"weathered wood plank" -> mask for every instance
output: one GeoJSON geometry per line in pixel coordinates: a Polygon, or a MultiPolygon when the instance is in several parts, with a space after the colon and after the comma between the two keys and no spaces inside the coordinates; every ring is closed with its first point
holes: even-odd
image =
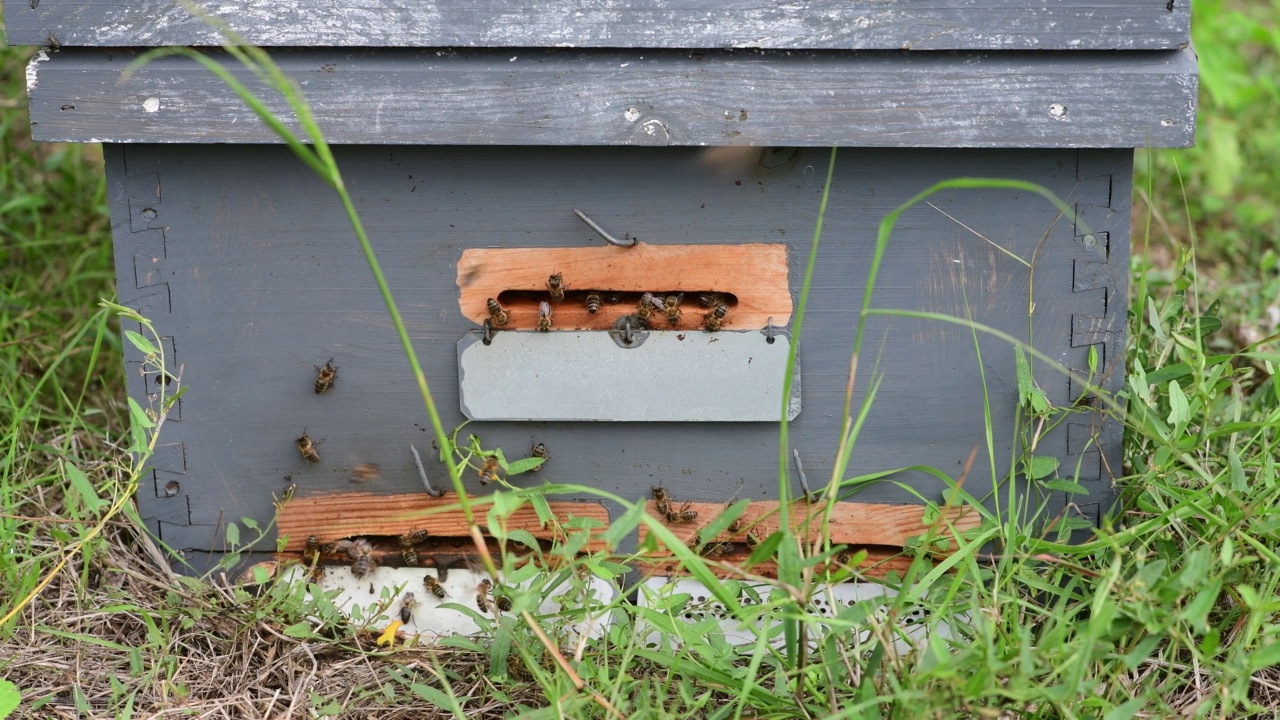
{"type": "MultiPolygon", "coordinates": [[[[425,47],[446,46],[497,47],[565,47],[845,49],[1171,49],[1187,44],[1191,0],[929,0],[900,3],[866,0],[814,3],[774,3],[746,0],[549,0],[532,5],[514,5],[504,0],[471,0],[461,3],[430,0],[277,0],[267,3],[198,3],[252,43],[264,46],[425,47]]],[[[10,43],[44,45],[53,37],[64,46],[217,45],[217,35],[206,22],[171,0],[5,0],[5,13],[10,43]]]]}
{"type": "MultiPolygon", "coordinates": [[[[352,144],[579,145],[745,145],[905,147],[1181,147],[1193,144],[1197,80],[1193,51],[1062,54],[1035,53],[765,52],[470,51],[389,50],[281,50],[274,54],[284,71],[298,80],[330,142],[352,144]]],[[[192,60],[173,57],[151,63],[122,85],[120,72],[137,56],[136,51],[66,50],[33,59],[30,111],[34,138],[47,141],[264,143],[278,140],[226,86],[192,60]]],[[[211,54],[258,91],[262,84],[217,50],[211,54]]],[[[282,115],[288,106],[272,96],[266,103],[282,115]]]]}

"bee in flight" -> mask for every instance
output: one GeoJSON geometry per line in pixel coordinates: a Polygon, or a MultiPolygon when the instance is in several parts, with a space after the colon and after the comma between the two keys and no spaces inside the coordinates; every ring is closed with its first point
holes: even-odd
{"type": "MultiPolygon", "coordinates": [[[[529,456],[543,459],[543,465],[549,460],[550,455],[544,443],[539,442],[532,445],[529,456]]],[[[542,464],[532,470],[537,473],[542,468],[542,464]]]]}
{"type": "Polygon", "coordinates": [[[549,303],[543,300],[539,305],[537,326],[536,329],[541,332],[549,332],[551,325],[552,311],[549,303]]]}
{"type": "Polygon", "coordinates": [[[635,316],[639,319],[640,323],[647,327],[651,322],[651,318],[652,314],[655,309],[662,310],[664,306],[652,293],[646,292],[641,296],[635,316]]]}
{"type": "Polygon", "coordinates": [[[715,332],[721,329],[728,311],[727,305],[722,304],[718,304],[708,313],[704,314],[704,327],[709,332],[715,332]]]}
{"type": "Polygon", "coordinates": [[[300,453],[305,461],[311,463],[317,463],[321,459],[316,447],[322,440],[314,443],[304,428],[304,430],[301,435],[296,438],[295,442],[300,453]]]}
{"type": "Polygon", "coordinates": [[[362,463],[357,465],[353,469],[353,474],[350,482],[358,484],[364,484],[379,479],[380,475],[380,469],[379,465],[372,463],[362,463]]]}
{"type": "Polygon", "coordinates": [[[423,583],[427,591],[439,599],[443,600],[449,595],[439,580],[435,577],[429,574],[424,576],[423,583]]]}
{"type": "Polygon", "coordinates": [[[683,299],[683,293],[675,295],[670,295],[665,298],[662,309],[665,313],[667,320],[670,325],[675,325],[679,323],[682,313],[680,308],[680,304],[683,299]]]}
{"type": "Polygon", "coordinates": [[[424,530],[415,530],[399,537],[398,541],[401,547],[402,557],[406,566],[419,566],[419,559],[414,548],[415,545],[425,541],[428,533],[424,530]]]}
{"type": "Polygon", "coordinates": [[[669,510],[665,515],[667,522],[672,523],[687,523],[695,521],[699,512],[689,509],[690,503],[686,503],[678,510],[669,510]]]}
{"type": "Polygon", "coordinates": [[[509,316],[508,312],[493,298],[486,299],[486,306],[491,324],[495,327],[505,326],[508,322],[509,316]]]}
{"type": "Polygon", "coordinates": [[[564,301],[564,286],[562,274],[557,272],[551,275],[548,279],[546,285],[552,300],[558,303],[564,301]]]}
{"type": "Polygon", "coordinates": [[[411,622],[413,610],[417,607],[418,603],[413,592],[407,592],[402,596],[399,614],[402,623],[407,624],[411,622]]]}
{"type": "Polygon", "coordinates": [[[478,472],[481,485],[486,485],[497,478],[497,474],[499,467],[499,463],[496,457],[487,457],[478,472]]]}
{"type": "Polygon", "coordinates": [[[587,295],[585,302],[586,307],[589,313],[593,315],[599,311],[601,303],[601,296],[597,293],[594,292],[587,295]]]}
{"type": "Polygon", "coordinates": [[[337,368],[333,364],[332,356],[323,367],[316,366],[317,376],[314,382],[314,392],[317,394],[322,394],[335,386],[337,368]]]}
{"type": "Polygon", "coordinates": [[[372,547],[368,540],[360,538],[353,542],[348,551],[349,556],[354,560],[350,571],[357,579],[362,578],[377,565],[372,556],[372,547]]]}
{"type": "Polygon", "coordinates": [[[484,579],[479,584],[477,588],[476,601],[477,607],[483,612],[489,612],[491,607],[489,595],[492,587],[492,582],[488,579],[484,579]]]}
{"type": "Polygon", "coordinates": [[[652,497],[654,501],[655,508],[660,515],[666,516],[671,512],[670,507],[670,499],[669,495],[664,487],[660,485],[651,487],[652,497]]]}

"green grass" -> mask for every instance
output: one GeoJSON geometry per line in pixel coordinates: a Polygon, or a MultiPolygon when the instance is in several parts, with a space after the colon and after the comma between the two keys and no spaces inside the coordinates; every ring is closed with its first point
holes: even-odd
{"type": "MultiPolygon", "coordinates": [[[[416,716],[427,703],[440,715],[486,712],[555,717],[665,716],[750,717],[1239,717],[1280,711],[1280,530],[1278,457],[1280,280],[1276,272],[1276,133],[1277,2],[1269,6],[1209,0],[1197,4],[1196,39],[1203,65],[1200,149],[1139,153],[1135,241],[1130,327],[1122,514],[1094,538],[1076,546],[992,517],[937,569],[927,539],[908,549],[917,559],[896,599],[860,602],[821,624],[807,607],[821,586],[807,572],[793,572],[762,593],[761,604],[739,605],[734,584],[716,584],[715,593],[744,620],[783,617],[789,644],[730,647],[707,626],[679,621],[693,599],[664,594],[643,610],[616,603],[605,641],[584,643],[559,634],[555,619],[533,615],[538,588],[515,598],[517,613],[485,619],[482,639],[456,639],[434,648],[378,646],[379,623],[350,622],[294,584],[243,585],[168,576],[125,506],[137,466],[127,453],[150,442],[124,406],[118,325],[97,299],[112,297],[112,265],[100,159],[93,148],[31,145],[21,103],[0,108],[0,237],[7,261],[0,270],[0,418],[4,451],[0,475],[0,612],[17,611],[0,636],[0,710],[20,692],[19,717],[118,717],[163,712],[245,717],[310,713],[315,717],[416,716]],[[900,652],[893,618],[914,608],[927,610],[930,641],[910,652],[900,652]],[[650,629],[664,629],[679,642],[650,648],[650,629]],[[46,579],[30,604],[18,603],[46,579]]],[[[617,580],[617,558],[577,556],[564,546],[565,570],[537,581],[579,583],[579,572],[617,580]]],[[[21,97],[23,52],[5,48],[0,57],[7,97],[21,97]]],[[[788,537],[774,537],[759,552],[784,548],[798,569],[814,555],[788,537]]],[[[342,184],[324,151],[298,147],[308,165],[342,184]]],[[[502,492],[499,507],[541,502],[537,490],[502,492]]],[[[692,573],[709,578],[706,560],[677,544],[692,573]]],[[[618,533],[647,519],[637,512],[616,519],[618,533]]],[[[506,554],[493,558],[507,578],[520,573],[506,554]]],[[[501,537],[500,513],[475,518],[501,537]]]]}

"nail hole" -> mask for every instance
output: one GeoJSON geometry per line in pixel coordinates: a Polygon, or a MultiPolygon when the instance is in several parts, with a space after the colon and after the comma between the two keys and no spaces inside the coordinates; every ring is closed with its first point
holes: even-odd
{"type": "Polygon", "coordinates": [[[152,208],[146,208],[141,211],[141,214],[144,219],[151,220],[156,218],[158,214],[156,210],[152,208]]]}

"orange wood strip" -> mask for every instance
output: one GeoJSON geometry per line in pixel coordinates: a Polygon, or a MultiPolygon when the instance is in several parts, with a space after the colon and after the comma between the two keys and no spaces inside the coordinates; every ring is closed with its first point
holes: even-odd
{"type": "MultiPolygon", "coordinates": [[[[559,272],[569,293],[593,290],[627,293],[660,292],[686,292],[679,324],[669,325],[664,318],[653,327],[661,329],[699,329],[705,312],[693,294],[714,291],[733,294],[738,299],[725,320],[724,329],[756,329],[764,327],[770,316],[777,326],[787,325],[793,308],[788,281],[787,247],[782,244],[697,245],[657,245],[640,243],[630,248],[603,246],[563,248],[481,248],[464,250],[456,271],[461,314],[480,325],[488,316],[486,298],[497,298],[506,290],[545,292],[549,275],[559,272]]],[[[597,315],[590,314],[581,300],[553,304],[552,329],[607,329],[620,317],[635,312],[635,302],[602,306],[597,315]]],[[[503,305],[510,315],[506,329],[533,329],[537,323],[537,299],[523,298],[503,305]]]]}
{"type": "MultiPolygon", "coordinates": [[[[910,537],[921,535],[928,529],[923,521],[924,506],[840,502],[835,504],[830,523],[830,536],[832,544],[903,546],[910,537]]],[[[745,542],[748,532],[762,539],[777,531],[780,525],[777,501],[751,502],[740,517],[742,529],[739,533],[722,533],[714,540],[725,542],[745,542]]],[[[687,523],[670,523],[658,512],[650,499],[646,505],[650,515],[660,520],[684,543],[691,543],[701,528],[709,524],[727,508],[723,503],[692,502],[687,506],[698,513],[697,520],[687,523]]],[[[819,538],[824,505],[818,503],[811,506],[798,502],[792,504],[792,527],[799,534],[806,535],[812,543],[819,538]]],[[[960,531],[972,529],[981,524],[978,513],[967,508],[954,507],[947,510],[947,518],[960,531]]],[[[680,509],[685,505],[677,500],[672,503],[672,509],[680,509]]],[[[641,526],[641,541],[648,534],[647,527],[641,526]]]]}
{"type": "MultiPolygon", "coordinates": [[[[322,543],[355,536],[381,536],[394,537],[419,529],[426,530],[431,536],[467,538],[468,547],[470,543],[466,522],[454,495],[448,494],[441,498],[432,498],[424,493],[388,495],[365,493],[336,493],[323,495],[293,497],[283,505],[277,519],[278,535],[289,537],[284,551],[300,553],[308,536],[314,534],[322,543]]],[[[609,521],[608,510],[602,505],[590,502],[552,501],[548,505],[562,524],[572,517],[595,519],[605,528],[609,521]]],[[[539,540],[556,540],[560,535],[555,528],[542,526],[533,508],[526,504],[507,517],[507,529],[524,529],[539,540]]],[[[475,497],[472,502],[483,532],[485,528],[484,519],[490,504],[482,497],[475,497]]],[[[586,549],[593,551],[606,549],[602,541],[593,540],[586,549]]]]}

